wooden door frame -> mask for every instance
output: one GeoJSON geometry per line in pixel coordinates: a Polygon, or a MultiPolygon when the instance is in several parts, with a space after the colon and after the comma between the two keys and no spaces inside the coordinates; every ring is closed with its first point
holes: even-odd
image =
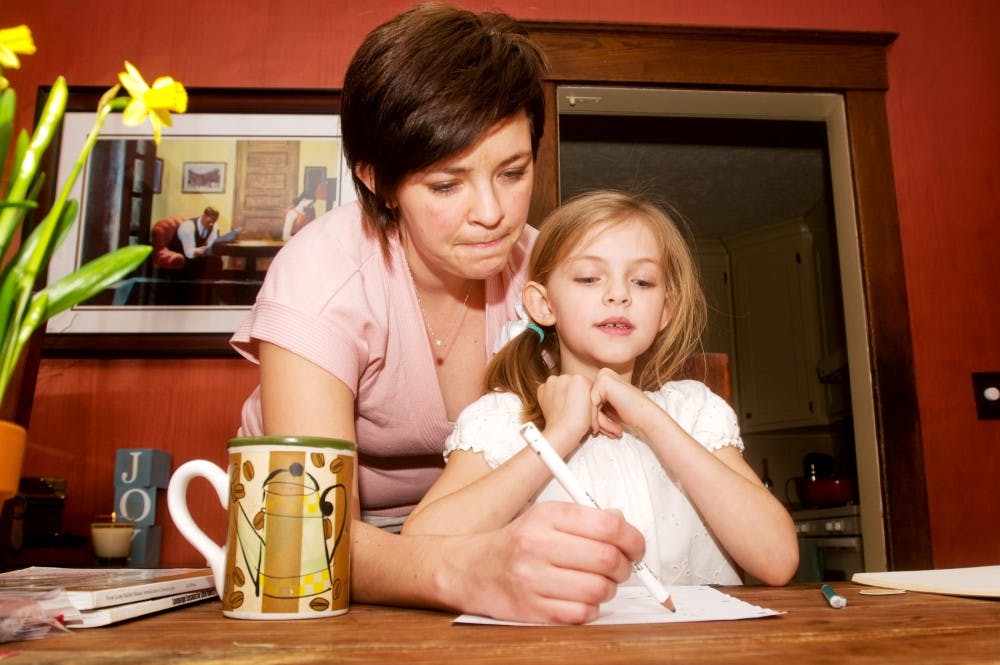
{"type": "Polygon", "coordinates": [[[531,217],[534,224],[558,204],[558,129],[555,91],[557,85],[612,84],[713,89],[836,93],[843,96],[847,119],[869,349],[884,521],[887,563],[890,569],[927,568],[932,565],[928,506],[907,300],[885,102],[888,87],[887,50],[897,36],[893,33],[665,26],[636,24],[531,21],[523,23],[548,58],[546,125],[538,156],[531,217]]]}

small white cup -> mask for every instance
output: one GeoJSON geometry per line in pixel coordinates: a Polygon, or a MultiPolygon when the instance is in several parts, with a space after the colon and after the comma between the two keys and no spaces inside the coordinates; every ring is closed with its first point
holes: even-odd
{"type": "Polygon", "coordinates": [[[130,552],[132,539],[134,535],[134,524],[126,521],[116,520],[112,514],[108,516],[99,516],[98,520],[91,524],[91,538],[94,554],[100,564],[125,565],[130,552]]]}

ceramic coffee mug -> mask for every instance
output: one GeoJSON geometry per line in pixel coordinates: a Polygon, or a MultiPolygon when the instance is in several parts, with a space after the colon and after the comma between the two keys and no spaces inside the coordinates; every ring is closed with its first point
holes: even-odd
{"type": "Polygon", "coordinates": [[[172,518],[182,535],[206,558],[212,570],[226,617],[250,619],[296,619],[331,616],[346,613],[349,601],[350,506],[356,459],[356,445],[344,440],[302,436],[293,437],[265,436],[231,439],[228,445],[229,465],[228,473],[209,461],[195,459],[180,466],[170,479],[167,504],[172,518]],[[206,536],[191,517],[187,504],[187,488],[190,480],[200,476],[211,482],[227,512],[227,542],[223,548],[206,536]]]}

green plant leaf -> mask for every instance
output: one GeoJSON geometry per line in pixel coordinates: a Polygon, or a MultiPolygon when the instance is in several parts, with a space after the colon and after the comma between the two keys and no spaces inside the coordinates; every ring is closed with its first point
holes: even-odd
{"type": "Polygon", "coordinates": [[[27,304],[27,298],[34,286],[38,276],[44,269],[56,247],[52,240],[58,232],[60,225],[72,224],[77,211],[77,203],[71,199],[61,209],[62,219],[54,219],[60,210],[54,209],[49,212],[38,226],[24,240],[16,253],[0,272],[0,334],[3,338],[0,344],[0,353],[6,353],[15,341],[22,314],[27,304]]]}
{"type": "Polygon", "coordinates": [[[24,241],[19,252],[21,256],[19,262],[23,265],[25,270],[31,269],[28,265],[37,267],[36,274],[43,273],[52,255],[65,238],[67,233],[76,220],[78,209],[78,204],[76,200],[70,198],[62,210],[59,220],[50,219],[57,211],[51,210],[44,220],[37,226],[32,231],[24,241]]]}
{"type": "MultiPolygon", "coordinates": [[[[64,78],[60,76],[53,85],[37,122],[34,133],[29,141],[16,170],[11,173],[10,186],[4,200],[13,201],[24,200],[38,171],[41,159],[61,123],[68,96],[68,89],[64,78]]],[[[6,252],[11,237],[18,226],[18,209],[6,208],[0,211],[0,239],[6,252]]]]}
{"type": "Polygon", "coordinates": [[[13,185],[13,175],[19,171],[21,163],[30,141],[30,138],[26,131],[21,130],[15,143],[14,153],[11,165],[10,174],[10,178],[7,183],[7,188],[3,192],[5,201],[10,196],[10,189],[13,185]]]}
{"type": "Polygon", "coordinates": [[[18,358],[21,352],[33,333],[40,325],[46,321],[45,314],[48,308],[48,297],[44,294],[33,297],[20,328],[20,332],[17,338],[17,345],[15,348],[14,358],[18,358]]]}
{"type": "Polygon", "coordinates": [[[15,207],[21,208],[25,208],[30,210],[38,207],[36,202],[32,201],[24,201],[12,202],[0,201],[0,208],[15,207]]]}
{"type": "Polygon", "coordinates": [[[6,349],[0,367],[0,394],[5,394],[7,386],[16,367],[19,359],[33,332],[46,320],[43,318],[47,303],[47,298],[43,297],[39,299],[33,298],[22,320],[17,327],[18,333],[16,337],[10,340],[9,349],[6,349]]]}
{"type": "MultiPolygon", "coordinates": [[[[0,159],[6,161],[8,151],[13,133],[13,125],[16,108],[16,95],[13,88],[9,88],[0,93],[0,159]]],[[[3,171],[3,163],[0,161],[0,182],[5,181],[2,177],[3,171]]]]}
{"type": "MultiPolygon", "coordinates": [[[[16,143],[14,156],[10,173],[11,174],[10,181],[4,194],[4,201],[11,203],[18,203],[19,200],[10,200],[10,188],[13,186],[14,174],[19,172],[21,163],[25,153],[29,144],[29,138],[26,132],[22,131],[19,135],[16,143]]],[[[11,239],[19,227],[23,216],[13,218],[9,225],[0,229],[0,246],[5,257],[11,243],[11,239]]],[[[0,210],[0,218],[4,213],[0,210]]]]}
{"type": "Polygon", "coordinates": [[[146,245],[135,245],[122,248],[94,259],[72,273],[64,277],[36,294],[34,298],[47,297],[47,302],[44,318],[47,319],[94,296],[107,287],[135,270],[151,253],[153,247],[146,245]]]}
{"type": "Polygon", "coordinates": [[[0,202],[0,209],[7,208],[18,208],[15,218],[15,224],[11,227],[13,232],[22,227],[27,216],[31,212],[38,209],[37,199],[45,180],[45,173],[39,173],[35,179],[29,192],[25,199],[20,201],[4,201],[0,202]]]}

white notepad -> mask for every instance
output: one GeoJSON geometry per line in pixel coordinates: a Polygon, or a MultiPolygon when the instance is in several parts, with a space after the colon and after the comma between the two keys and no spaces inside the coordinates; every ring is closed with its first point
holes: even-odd
{"type": "MultiPolygon", "coordinates": [[[[634,586],[620,586],[615,598],[601,606],[600,616],[588,625],[613,624],[668,623],[752,619],[778,615],[782,612],[756,606],[707,586],[673,586],[667,588],[677,608],[676,613],[671,612],[658,603],[645,588],[634,586]]],[[[466,614],[456,618],[453,623],[463,623],[501,625],[535,625],[516,622],[502,621],[480,616],[466,614]]]]}
{"type": "Polygon", "coordinates": [[[874,572],[856,573],[852,576],[852,582],[874,586],[921,592],[978,597],[1000,597],[1000,565],[976,567],[906,571],[874,572]]]}

